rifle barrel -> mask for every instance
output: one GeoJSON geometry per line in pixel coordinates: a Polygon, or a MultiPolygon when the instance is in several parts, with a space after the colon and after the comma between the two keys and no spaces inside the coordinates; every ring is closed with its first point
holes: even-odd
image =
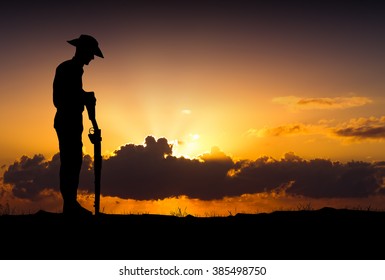
{"type": "Polygon", "coordinates": [[[90,139],[90,140],[94,145],[94,174],[95,178],[94,182],[95,186],[95,201],[94,205],[95,209],[95,215],[99,215],[100,211],[100,200],[101,178],[102,161],[101,150],[101,140],[102,142],[101,134],[101,130],[99,129],[94,129],[93,133],[89,133],[88,135],[90,139]]]}

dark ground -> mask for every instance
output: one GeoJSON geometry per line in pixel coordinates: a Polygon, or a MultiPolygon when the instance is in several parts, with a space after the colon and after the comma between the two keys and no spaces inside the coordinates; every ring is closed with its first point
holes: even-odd
{"type": "Polygon", "coordinates": [[[16,260],[35,259],[80,260],[84,259],[95,260],[132,260],[137,259],[146,260],[155,259],[234,260],[248,259],[275,260],[285,259],[294,260],[312,259],[317,260],[364,260],[385,259],[385,212],[324,208],[319,210],[287,211],[279,211],[267,214],[239,214],[227,217],[181,217],[149,214],[141,215],[103,215],[86,219],[68,220],[60,214],[43,212],[27,215],[0,215],[0,238],[1,244],[0,259],[16,260]]]}

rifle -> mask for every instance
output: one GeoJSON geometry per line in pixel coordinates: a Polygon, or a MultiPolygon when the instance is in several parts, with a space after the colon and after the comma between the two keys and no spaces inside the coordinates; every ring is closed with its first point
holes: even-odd
{"type": "Polygon", "coordinates": [[[100,191],[101,185],[100,187],[101,175],[102,164],[101,147],[101,143],[102,139],[101,134],[101,129],[99,129],[96,119],[95,114],[96,100],[92,91],[90,101],[86,101],[86,106],[88,113],[89,118],[92,123],[93,127],[90,128],[88,136],[91,142],[94,146],[94,170],[95,182],[94,180],[95,186],[95,200],[94,204],[95,210],[95,214],[97,217],[100,213],[100,191]]]}

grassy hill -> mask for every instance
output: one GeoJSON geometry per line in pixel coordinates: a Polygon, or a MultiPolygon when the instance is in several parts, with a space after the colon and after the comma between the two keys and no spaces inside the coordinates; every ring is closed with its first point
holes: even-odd
{"type": "Polygon", "coordinates": [[[22,215],[0,215],[0,236],[3,247],[0,254],[0,259],[102,259],[217,259],[331,259],[383,259],[385,246],[385,212],[324,208],[319,210],[277,211],[272,213],[250,214],[238,214],[226,217],[199,217],[187,216],[183,217],[147,214],[139,215],[122,215],[104,214],[81,219],[68,219],[61,214],[49,213],[41,211],[34,214],[22,215]]]}

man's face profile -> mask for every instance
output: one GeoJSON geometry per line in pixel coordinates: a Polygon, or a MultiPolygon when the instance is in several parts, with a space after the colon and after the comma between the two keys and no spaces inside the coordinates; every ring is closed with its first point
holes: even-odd
{"type": "Polygon", "coordinates": [[[90,61],[94,59],[94,55],[93,54],[89,52],[89,53],[85,55],[84,60],[85,65],[87,65],[91,62],[90,61]]]}
{"type": "Polygon", "coordinates": [[[82,62],[86,65],[87,65],[91,62],[90,61],[94,59],[94,55],[92,51],[93,50],[91,50],[87,48],[83,48],[79,49],[81,56],[82,62]]]}

